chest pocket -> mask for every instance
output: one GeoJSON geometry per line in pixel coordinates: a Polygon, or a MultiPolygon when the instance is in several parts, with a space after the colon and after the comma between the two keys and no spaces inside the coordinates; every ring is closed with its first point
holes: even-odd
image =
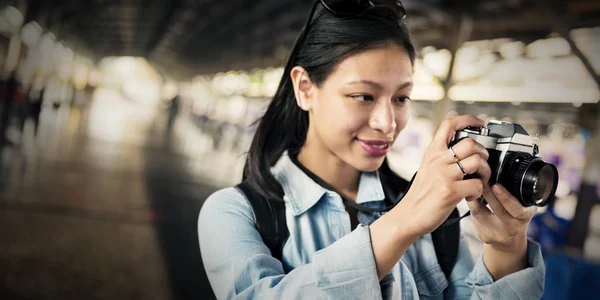
{"type": "Polygon", "coordinates": [[[435,266],[424,272],[418,274],[414,276],[414,278],[418,291],[418,293],[421,299],[443,299],[443,293],[447,286],[448,288],[448,282],[440,266],[436,264],[435,266]]]}

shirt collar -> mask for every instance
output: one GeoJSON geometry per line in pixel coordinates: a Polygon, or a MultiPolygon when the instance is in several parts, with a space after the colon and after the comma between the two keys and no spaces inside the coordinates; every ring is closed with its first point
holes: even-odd
{"type": "MultiPolygon", "coordinates": [[[[302,214],[316,204],[329,191],[318,184],[293,163],[286,151],[271,169],[271,172],[281,185],[287,197],[286,201],[289,202],[295,216],[302,214]]],[[[360,204],[373,201],[382,201],[385,197],[380,178],[378,172],[362,172],[361,174],[356,202],[360,204]]]]}

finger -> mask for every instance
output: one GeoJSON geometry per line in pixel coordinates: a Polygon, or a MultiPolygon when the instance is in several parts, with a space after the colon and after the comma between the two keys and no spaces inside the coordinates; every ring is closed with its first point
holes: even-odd
{"type": "Polygon", "coordinates": [[[482,223],[490,223],[495,222],[494,216],[487,206],[483,204],[481,200],[477,199],[478,200],[468,201],[467,202],[471,215],[479,222],[482,223]]]}
{"type": "Polygon", "coordinates": [[[501,220],[504,224],[511,224],[508,222],[521,221],[516,219],[511,215],[507,211],[501,203],[499,202],[497,198],[489,187],[484,187],[483,197],[491,208],[493,214],[501,220]]]}
{"type": "Polygon", "coordinates": [[[473,116],[469,115],[464,115],[444,120],[441,124],[431,143],[441,150],[446,150],[456,131],[463,129],[469,126],[478,127],[482,127],[485,125],[484,121],[473,116]]]}
{"type": "Polygon", "coordinates": [[[467,175],[474,174],[485,183],[487,183],[491,175],[491,170],[488,163],[485,159],[478,155],[473,155],[464,159],[457,163],[454,163],[449,166],[455,179],[462,179],[464,176],[463,169],[467,175]],[[460,166],[462,166],[462,171],[460,166]]]}
{"type": "Polygon", "coordinates": [[[479,179],[470,179],[458,181],[454,183],[455,190],[462,201],[463,198],[480,197],[483,193],[484,186],[482,181],[479,179]]]}
{"type": "Polygon", "coordinates": [[[466,158],[469,159],[466,163],[467,163],[467,173],[475,175],[477,178],[481,179],[484,184],[488,183],[492,173],[491,169],[487,160],[479,155],[476,154],[466,158]],[[472,166],[469,164],[473,164],[472,166]]]}
{"type": "Polygon", "coordinates": [[[537,207],[532,207],[526,208],[512,195],[500,184],[495,184],[492,188],[493,193],[495,197],[503,207],[513,218],[525,221],[527,221],[531,219],[537,210],[537,207]]]}
{"type": "MultiPolygon", "coordinates": [[[[468,157],[472,155],[477,154],[481,156],[487,160],[489,157],[489,153],[487,149],[481,144],[471,138],[465,138],[450,148],[456,153],[459,160],[468,157]]],[[[448,150],[451,154],[447,156],[449,161],[455,161],[451,150],[449,148],[448,150]]]]}

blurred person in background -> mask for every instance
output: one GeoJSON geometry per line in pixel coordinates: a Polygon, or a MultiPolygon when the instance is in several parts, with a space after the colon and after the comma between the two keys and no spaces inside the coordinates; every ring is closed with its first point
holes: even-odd
{"type": "Polygon", "coordinates": [[[2,111],[0,117],[0,132],[2,145],[12,146],[13,144],[7,137],[7,132],[10,122],[10,118],[13,108],[13,98],[18,88],[18,81],[16,77],[16,72],[13,71],[8,75],[8,79],[4,82],[3,95],[1,95],[3,101],[2,106],[2,111]]]}
{"type": "Polygon", "coordinates": [[[176,94],[171,100],[169,104],[168,112],[168,116],[167,127],[166,132],[169,133],[172,131],[174,123],[179,113],[180,107],[180,100],[181,102],[180,96],[178,91],[176,94]]]}
{"type": "Polygon", "coordinates": [[[323,1],[316,1],[307,22],[291,53],[277,91],[260,122],[249,151],[244,172],[244,184],[266,201],[285,203],[285,220],[289,235],[278,252],[268,246],[261,235],[258,216],[249,202],[249,193],[238,186],[218,190],[207,199],[199,215],[198,227],[201,255],[212,287],[218,299],[419,299],[539,299],[543,292],[545,269],[539,246],[527,239],[527,228],[536,208],[525,208],[501,186],[489,187],[487,183],[491,172],[487,162],[488,153],[484,147],[470,139],[461,142],[449,149],[448,145],[455,132],[468,126],[482,127],[485,122],[471,116],[459,116],[443,121],[426,153],[418,172],[410,184],[392,171],[386,160],[387,152],[408,121],[416,52],[404,20],[405,12],[399,1],[323,1]],[[484,244],[482,256],[474,263],[457,224],[445,226],[447,220],[457,220],[456,205],[466,197],[474,224],[484,244]],[[445,233],[445,228],[457,230],[455,243],[457,252],[449,259],[437,250],[432,232],[445,233]],[[493,213],[479,200],[482,195],[492,208],[493,213]],[[465,174],[475,174],[477,178],[465,179],[465,174]]]}
{"type": "Polygon", "coordinates": [[[30,103],[28,97],[29,92],[29,88],[23,84],[18,84],[17,88],[14,93],[13,100],[15,108],[15,114],[17,118],[17,127],[22,135],[25,125],[25,123],[29,113],[29,107],[30,103]]]}
{"type": "Polygon", "coordinates": [[[30,97],[29,106],[29,117],[33,120],[34,124],[34,133],[37,134],[39,125],[40,115],[42,110],[42,106],[44,97],[45,90],[45,86],[43,86],[41,90],[37,93],[37,95],[30,97]]]}

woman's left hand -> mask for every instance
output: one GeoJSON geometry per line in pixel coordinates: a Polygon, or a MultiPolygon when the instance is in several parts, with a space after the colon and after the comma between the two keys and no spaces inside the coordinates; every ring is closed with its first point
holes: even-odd
{"type": "Polygon", "coordinates": [[[537,211],[537,207],[525,207],[501,185],[495,184],[491,189],[488,185],[484,189],[483,197],[489,205],[491,210],[483,204],[481,200],[467,199],[473,222],[480,238],[484,243],[484,250],[483,257],[484,263],[494,279],[497,280],[505,276],[523,269],[527,267],[527,231],[529,223],[537,211]]]}

